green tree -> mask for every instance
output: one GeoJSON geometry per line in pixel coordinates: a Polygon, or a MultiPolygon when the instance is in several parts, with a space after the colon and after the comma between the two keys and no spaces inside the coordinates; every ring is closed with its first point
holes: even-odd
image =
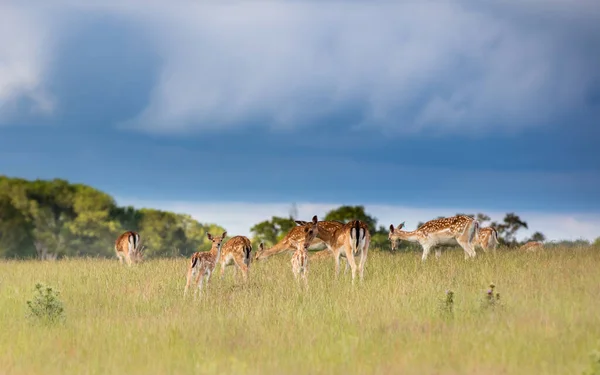
{"type": "Polygon", "coordinates": [[[371,235],[377,231],[376,225],[377,223],[377,219],[369,215],[365,212],[365,208],[361,205],[355,206],[349,206],[345,205],[327,212],[323,220],[330,221],[339,221],[343,223],[346,223],[352,220],[360,220],[364,222],[368,225],[371,235]]]}
{"type": "Polygon", "coordinates": [[[257,246],[259,242],[264,242],[265,246],[270,247],[282,240],[285,236],[296,224],[294,220],[291,216],[287,218],[273,216],[271,220],[267,220],[260,222],[249,229],[253,234],[253,246],[257,246]]]}
{"type": "Polygon", "coordinates": [[[509,246],[516,246],[519,244],[516,238],[516,234],[519,229],[523,228],[528,229],[528,226],[526,222],[520,219],[520,217],[514,213],[507,213],[502,223],[498,223],[494,222],[491,225],[496,228],[499,236],[499,241],[503,244],[509,246]]]}
{"type": "Polygon", "coordinates": [[[544,242],[546,239],[545,235],[543,233],[539,232],[535,232],[530,238],[523,242],[534,241],[544,242]]]}

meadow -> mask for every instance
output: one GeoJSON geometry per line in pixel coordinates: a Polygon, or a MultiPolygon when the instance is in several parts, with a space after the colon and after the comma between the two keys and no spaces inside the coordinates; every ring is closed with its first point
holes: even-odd
{"type": "Polygon", "coordinates": [[[351,285],[349,272],[335,281],[332,258],[310,262],[310,289],[302,292],[293,278],[287,253],[251,265],[248,285],[232,277],[232,267],[227,268],[225,279],[219,279],[219,265],[202,299],[183,298],[187,258],[149,260],[127,269],[115,259],[70,259],[53,262],[25,261],[0,261],[0,374],[334,374],[581,374],[591,365],[590,353],[600,349],[600,249],[590,248],[557,248],[534,254],[499,250],[496,255],[479,252],[475,260],[465,261],[461,250],[444,251],[438,261],[433,256],[423,264],[418,253],[370,252],[363,284],[351,285]],[[37,281],[57,289],[64,308],[64,320],[51,325],[27,316],[37,281]],[[493,307],[486,299],[486,292],[493,281],[501,298],[493,307]],[[452,307],[446,301],[448,289],[454,292],[452,307]]]}

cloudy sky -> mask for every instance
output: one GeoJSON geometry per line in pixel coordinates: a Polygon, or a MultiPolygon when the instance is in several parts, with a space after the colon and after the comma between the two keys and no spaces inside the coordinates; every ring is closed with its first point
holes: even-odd
{"type": "Polygon", "coordinates": [[[196,2],[188,1],[67,1],[23,2],[14,0],[0,3],[0,173],[27,178],[61,178],[92,185],[113,195],[119,203],[191,213],[199,221],[220,223],[232,233],[247,234],[251,225],[274,215],[288,215],[291,204],[296,202],[299,215],[306,218],[342,204],[362,204],[385,225],[406,221],[408,228],[433,217],[461,212],[484,212],[499,220],[507,212],[515,212],[530,224],[530,232],[540,230],[551,239],[595,238],[600,235],[600,7],[595,0],[407,2],[259,1],[196,2]]]}

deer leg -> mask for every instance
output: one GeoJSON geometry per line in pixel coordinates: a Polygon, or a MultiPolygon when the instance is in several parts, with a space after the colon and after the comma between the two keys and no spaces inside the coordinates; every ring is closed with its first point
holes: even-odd
{"type": "Polygon", "coordinates": [[[244,282],[247,282],[248,276],[248,267],[245,263],[243,258],[234,258],[235,267],[234,268],[234,279],[236,276],[238,267],[241,271],[244,282]]]}
{"type": "Polygon", "coordinates": [[[196,278],[195,283],[197,286],[197,288],[194,294],[194,298],[197,298],[199,294],[201,297],[203,282],[204,278],[203,277],[203,272],[199,271],[197,274],[196,278]]]}
{"type": "Polygon", "coordinates": [[[472,245],[468,242],[463,239],[457,239],[457,241],[459,244],[463,249],[465,253],[465,259],[467,259],[470,257],[475,257],[475,252],[472,248],[472,245]]]}
{"type": "Polygon", "coordinates": [[[188,270],[186,284],[184,291],[184,299],[186,296],[193,276],[192,274],[192,270],[191,268],[188,270]]]}
{"type": "Polygon", "coordinates": [[[353,255],[351,246],[348,244],[344,246],[347,259],[348,263],[350,264],[352,276],[352,284],[354,284],[355,276],[356,276],[357,266],[353,255]]]}
{"type": "Polygon", "coordinates": [[[336,280],[339,276],[340,266],[340,255],[341,255],[339,250],[338,250],[334,252],[335,264],[335,274],[336,280]]]}
{"type": "Polygon", "coordinates": [[[304,283],[306,289],[308,289],[308,254],[304,254],[302,276],[304,283]]]}
{"type": "Polygon", "coordinates": [[[368,253],[369,244],[368,240],[363,246],[361,253],[360,263],[359,266],[359,271],[360,279],[362,282],[364,275],[364,271],[368,253]]]}
{"type": "Polygon", "coordinates": [[[128,252],[125,256],[127,264],[129,265],[127,266],[131,266],[132,265],[132,261],[130,256],[128,252]]]}
{"type": "Polygon", "coordinates": [[[426,244],[422,244],[423,249],[422,260],[422,261],[426,261],[427,258],[429,254],[431,246],[429,243],[424,243],[426,244]]]}
{"type": "Polygon", "coordinates": [[[220,279],[223,280],[225,276],[226,263],[224,259],[220,261],[220,279]]]}

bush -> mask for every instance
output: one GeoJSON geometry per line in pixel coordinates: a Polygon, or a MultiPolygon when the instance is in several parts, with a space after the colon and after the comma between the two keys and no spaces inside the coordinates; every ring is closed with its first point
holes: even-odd
{"type": "Polygon", "coordinates": [[[64,320],[64,311],[63,304],[59,298],[59,292],[54,291],[52,287],[38,283],[35,285],[36,293],[33,300],[28,300],[27,304],[30,310],[29,315],[30,318],[42,321],[46,323],[53,323],[64,320]]]}

